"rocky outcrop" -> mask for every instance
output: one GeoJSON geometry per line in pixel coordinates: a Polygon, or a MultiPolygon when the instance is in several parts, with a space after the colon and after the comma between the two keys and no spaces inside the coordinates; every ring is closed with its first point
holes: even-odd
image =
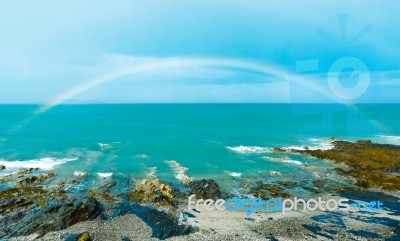
{"type": "Polygon", "coordinates": [[[24,169],[14,174],[9,174],[1,177],[0,179],[0,183],[4,183],[9,181],[12,180],[16,179],[21,178],[35,171],[40,170],[37,168],[30,168],[28,169],[24,169]]]}
{"type": "Polygon", "coordinates": [[[298,153],[312,156],[321,159],[331,160],[339,164],[344,164],[348,167],[346,171],[343,168],[339,167],[335,169],[340,175],[345,175],[350,176],[356,179],[356,185],[365,188],[379,188],[389,190],[400,190],[400,177],[398,173],[400,170],[400,146],[384,144],[377,144],[367,140],[360,140],[356,142],[338,141],[333,141],[332,143],[334,147],[328,150],[292,150],[298,153]]]}
{"type": "Polygon", "coordinates": [[[174,205],[173,200],[174,195],[172,190],[170,186],[160,182],[157,178],[153,177],[141,180],[135,184],[134,190],[129,193],[130,200],[140,204],[144,204],[153,205],[160,208],[173,208],[174,205]]]}
{"type": "Polygon", "coordinates": [[[215,180],[211,179],[204,179],[200,180],[194,180],[189,183],[188,186],[190,189],[190,195],[195,194],[198,199],[200,198],[205,199],[216,199],[220,197],[221,197],[221,193],[219,185],[217,184],[215,180]]]}
{"type": "Polygon", "coordinates": [[[0,233],[4,234],[2,238],[6,238],[37,233],[41,236],[48,232],[63,229],[78,222],[83,221],[90,220],[98,216],[101,212],[100,204],[93,198],[82,197],[82,198],[75,197],[66,199],[51,196],[49,192],[43,189],[35,187],[24,187],[20,188],[12,188],[0,192],[0,233]]]}
{"type": "Polygon", "coordinates": [[[52,177],[56,176],[57,175],[53,172],[48,172],[50,173],[39,174],[41,175],[36,175],[25,178],[24,179],[19,181],[15,183],[15,187],[18,188],[24,187],[29,185],[36,184],[40,183],[52,177]]]}
{"type": "Polygon", "coordinates": [[[0,164],[0,170],[2,170],[6,169],[6,166],[0,164]]]}
{"type": "Polygon", "coordinates": [[[279,148],[273,148],[273,151],[272,152],[276,154],[286,153],[287,151],[285,149],[279,148]]]}

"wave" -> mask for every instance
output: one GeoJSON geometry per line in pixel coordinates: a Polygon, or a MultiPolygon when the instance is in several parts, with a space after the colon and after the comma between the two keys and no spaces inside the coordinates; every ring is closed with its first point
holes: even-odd
{"type": "Polygon", "coordinates": [[[98,143],[98,145],[101,150],[105,150],[112,149],[113,148],[111,144],[103,143],[98,143]]]}
{"type": "Polygon", "coordinates": [[[281,162],[285,163],[289,163],[297,165],[301,165],[299,166],[303,165],[303,163],[299,161],[293,160],[285,160],[281,162]]]}
{"type": "Polygon", "coordinates": [[[240,178],[242,174],[242,173],[237,172],[223,171],[234,178],[240,178]]]}
{"type": "Polygon", "coordinates": [[[271,171],[268,173],[272,176],[282,176],[282,173],[278,171],[271,171]]]}
{"type": "Polygon", "coordinates": [[[158,167],[150,167],[148,172],[147,175],[149,177],[155,177],[156,176],[157,168],[158,167]]]}
{"type": "Polygon", "coordinates": [[[133,157],[140,159],[146,159],[150,158],[149,155],[145,154],[137,154],[133,157]]]}
{"type": "Polygon", "coordinates": [[[181,164],[174,160],[169,160],[171,161],[166,161],[173,170],[175,174],[175,177],[183,183],[186,184],[192,181],[192,178],[186,175],[186,171],[189,169],[185,167],[181,165],[181,164]]]}
{"type": "Polygon", "coordinates": [[[112,173],[99,173],[101,172],[97,173],[99,177],[104,178],[110,177],[114,174],[112,173]]]}
{"type": "Polygon", "coordinates": [[[241,154],[249,154],[266,153],[270,153],[272,152],[272,148],[268,147],[250,146],[247,146],[239,145],[241,146],[229,147],[225,147],[228,149],[234,152],[241,154]]]}
{"type": "Polygon", "coordinates": [[[376,138],[377,139],[376,142],[395,145],[400,145],[400,136],[388,135],[376,135],[374,139],[376,138]]]}
{"type": "Polygon", "coordinates": [[[43,170],[50,170],[54,168],[55,166],[63,164],[68,162],[77,160],[79,158],[66,158],[58,159],[51,157],[47,157],[43,158],[37,159],[22,161],[6,161],[0,160],[0,164],[6,166],[7,169],[12,169],[33,168],[39,168],[43,170]]]}
{"type": "Polygon", "coordinates": [[[278,158],[272,157],[262,157],[265,159],[269,161],[280,162],[284,163],[288,163],[302,166],[303,164],[302,162],[295,160],[293,160],[285,156],[281,157],[276,157],[278,158]]]}
{"type": "Polygon", "coordinates": [[[322,138],[310,138],[306,140],[306,145],[297,146],[295,145],[285,147],[282,149],[289,150],[329,150],[333,148],[332,139],[322,138]]]}
{"type": "Polygon", "coordinates": [[[74,174],[74,176],[79,177],[83,177],[87,175],[87,173],[85,172],[79,171],[75,171],[74,174]]]}

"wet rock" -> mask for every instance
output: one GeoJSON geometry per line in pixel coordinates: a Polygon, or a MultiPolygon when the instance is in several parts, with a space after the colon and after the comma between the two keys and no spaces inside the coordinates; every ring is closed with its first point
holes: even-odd
{"type": "MultiPolygon", "coordinates": [[[[251,189],[250,193],[254,195],[255,197],[259,197],[265,200],[266,200],[272,197],[275,198],[280,197],[284,198],[288,198],[292,196],[286,192],[283,188],[275,184],[267,184],[260,182],[256,184],[256,186],[251,189]]],[[[293,184],[288,182],[287,185],[295,185],[293,184]]]]}
{"type": "Polygon", "coordinates": [[[56,174],[53,172],[48,172],[50,173],[46,173],[38,175],[28,177],[22,180],[15,183],[15,187],[19,188],[34,184],[37,184],[42,182],[50,178],[55,176],[56,174]]]}
{"type": "Polygon", "coordinates": [[[281,154],[286,152],[286,150],[281,148],[273,148],[273,151],[272,152],[277,154],[281,154]]]}
{"type": "Polygon", "coordinates": [[[114,180],[110,180],[112,181],[107,182],[105,186],[109,188],[111,188],[115,186],[116,186],[116,182],[114,180]]]}
{"type": "Polygon", "coordinates": [[[3,170],[7,168],[3,165],[0,165],[0,170],[3,170]]]}
{"type": "Polygon", "coordinates": [[[27,169],[24,169],[20,171],[15,174],[9,174],[4,176],[0,178],[0,183],[4,183],[9,181],[12,180],[20,178],[25,176],[26,175],[38,170],[38,168],[31,168],[27,169]]]}
{"type": "Polygon", "coordinates": [[[248,183],[241,183],[241,188],[247,191],[250,191],[251,189],[251,185],[248,183]]]}
{"type": "Polygon", "coordinates": [[[216,181],[212,179],[204,179],[200,180],[194,180],[189,183],[190,193],[190,195],[195,194],[197,199],[203,198],[204,199],[216,199],[220,197],[221,197],[221,193],[220,188],[216,181]]]}
{"type": "Polygon", "coordinates": [[[15,176],[18,178],[20,178],[35,171],[37,171],[40,169],[38,168],[27,168],[29,169],[24,169],[16,173],[15,176]]]}

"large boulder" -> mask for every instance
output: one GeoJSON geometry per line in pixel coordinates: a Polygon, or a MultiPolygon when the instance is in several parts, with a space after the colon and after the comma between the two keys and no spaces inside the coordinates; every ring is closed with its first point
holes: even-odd
{"type": "Polygon", "coordinates": [[[135,184],[135,188],[129,194],[130,200],[140,204],[144,204],[153,205],[160,208],[166,208],[168,209],[174,207],[173,200],[174,196],[172,188],[170,186],[160,182],[157,178],[153,177],[145,179],[140,181],[135,184]]]}

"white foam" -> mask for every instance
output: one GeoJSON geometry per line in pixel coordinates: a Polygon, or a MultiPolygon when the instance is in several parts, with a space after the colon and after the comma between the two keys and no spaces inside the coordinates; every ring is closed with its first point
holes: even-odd
{"type": "Polygon", "coordinates": [[[309,138],[306,142],[307,144],[303,146],[296,146],[294,145],[283,148],[283,149],[288,150],[303,150],[303,151],[308,149],[309,150],[329,150],[333,148],[332,140],[331,139],[323,138],[309,138]]]}
{"type": "Polygon", "coordinates": [[[105,143],[98,143],[100,149],[103,150],[111,149],[113,147],[109,144],[105,143]]]}
{"type": "Polygon", "coordinates": [[[268,173],[272,176],[282,176],[282,173],[278,171],[271,171],[268,173]]]}
{"type": "Polygon", "coordinates": [[[271,157],[262,157],[267,160],[276,162],[289,163],[297,165],[303,165],[303,163],[299,161],[295,160],[293,160],[285,156],[281,157],[277,157],[279,158],[271,157]]]}
{"type": "Polygon", "coordinates": [[[99,177],[104,178],[110,177],[114,174],[112,173],[99,173],[101,172],[97,173],[99,177]]]}
{"type": "Polygon", "coordinates": [[[289,163],[297,165],[303,165],[303,163],[299,161],[293,160],[284,160],[281,162],[285,163],[289,163]]]}
{"type": "Polygon", "coordinates": [[[148,174],[146,175],[150,177],[155,177],[156,176],[157,168],[158,167],[150,167],[149,170],[148,174]]]}
{"type": "Polygon", "coordinates": [[[377,139],[376,142],[378,142],[386,144],[400,145],[400,136],[388,135],[376,135],[377,139]]]}
{"type": "Polygon", "coordinates": [[[181,165],[181,164],[174,160],[169,160],[171,161],[166,161],[169,165],[174,171],[175,175],[175,177],[183,183],[187,183],[193,180],[191,178],[185,174],[188,169],[188,168],[185,167],[181,165]]]}
{"type": "Polygon", "coordinates": [[[273,150],[272,149],[268,147],[251,146],[247,146],[239,145],[241,146],[229,147],[225,147],[232,151],[236,152],[237,153],[243,154],[264,153],[269,153],[273,150]]]}
{"type": "Polygon", "coordinates": [[[37,159],[22,161],[8,161],[0,160],[0,164],[6,166],[7,169],[11,169],[16,168],[14,169],[31,168],[39,168],[43,170],[50,170],[54,168],[55,166],[63,164],[70,161],[74,161],[78,159],[76,158],[65,158],[59,159],[51,157],[46,157],[44,158],[37,159]]]}
{"type": "Polygon", "coordinates": [[[234,172],[226,171],[224,172],[231,176],[235,178],[240,178],[242,174],[238,172],[234,172]]]}
{"type": "Polygon", "coordinates": [[[81,177],[83,177],[87,175],[87,173],[85,172],[79,171],[75,171],[74,174],[74,176],[81,177]]]}
{"type": "Polygon", "coordinates": [[[133,157],[143,159],[147,159],[150,157],[146,154],[138,154],[133,157]]]}

